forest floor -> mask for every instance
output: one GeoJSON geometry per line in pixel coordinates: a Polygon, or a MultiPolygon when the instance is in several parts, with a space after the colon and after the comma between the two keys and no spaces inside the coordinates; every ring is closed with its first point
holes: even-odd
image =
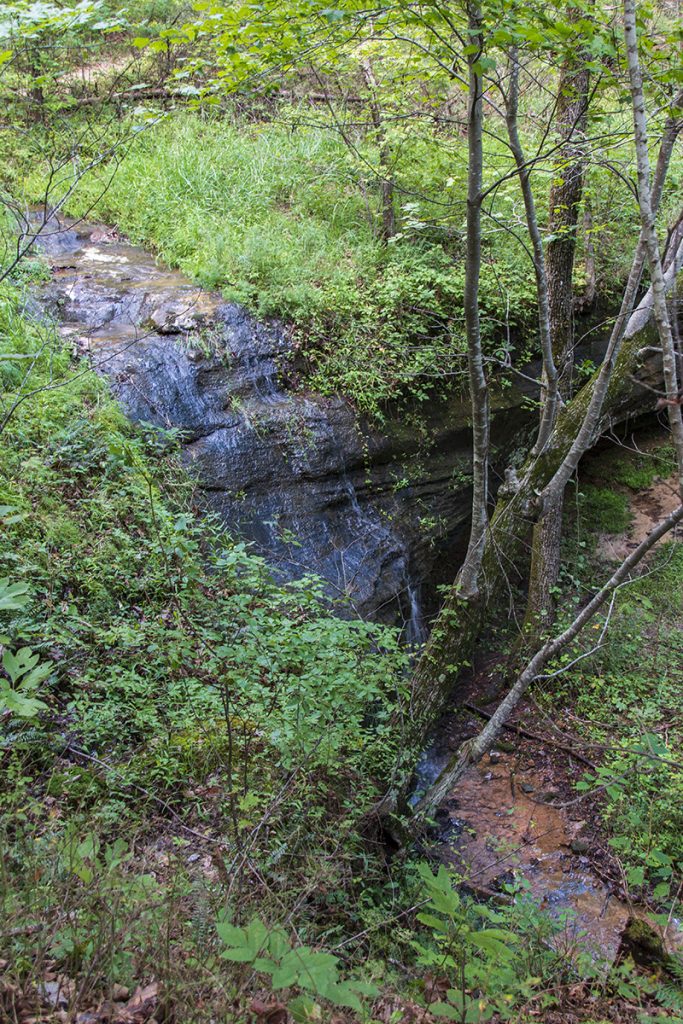
{"type": "MultiPolygon", "coordinates": [[[[626,606],[615,613],[612,647],[616,647],[616,664],[598,650],[580,677],[569,668],[561,688],[554,679],[552,706],[542,687],[520,709],[494,751],[472,769],[438,819],[438,835],[430,837],[422,850],[432,864],[446,862],[476,898],[492,905],[510,900],[506,887],[514,880],[525,887],[539,916],[556,922],[551,941],[559,964],[572,964],[582,955],[611,962],[623,956],[623,934],[630,917],[645,917],[673,949],[674,929],[657,918],[660,901],[654,894],[657,879],[638,875],[639,865],[651,868],[653,851],[661,858],[677,853],[667,834],[667,802],[675,802],[677,780],[660,775],[649,803],[639,788],[605,792],[618,774],[636,775],[643,766],[629,748],[631,738],[644,732],[642,687],[650,691],[658,674],[660,687],[681,687],[676,659],[662,656],[670,650],[671,630],[680,625],[680,609],[660,601],[667,588],[667,571],[679,577],[681,544],[675,542],[652,557],[626,606]],[[608,704],[604,687],[591,699],[589,688],[617,667],[622,683],[620,709],[608,704]],[[600,773],[617,747],[621,760],[607,782],[600,773]],[[640,818],[625,821],[625,803],[642,804],[640,818]],[[645,838],[642,823],[654,809],[661,814],[645,838]],[[576,789],[586,777],[596,780],[584,792],[576,789]],[[609,722],[610,742],[606,744],[602,722],[609,722]],[[589,692],[577,701],[577,687],[583,684],[589,692]],[[632,630],[639,656],[635,659],[629,637],[632,630]]],[[[247,1000],[237,999],[232,1010],[215,1011],[210,984],[190,981],[197,955],[190,935],[172,942],[174,962],[157,975],[149,970],[125,984],[85,986],[54,946],[45,946],[23,988],[8,975],[0,984],[0,1003],[7,1020],[24,1024],[165,1024],[216,1019],[247,1024],[282,1024],[291,1019],[280,997],[251,977],[247,1000]],[[177,1017],[173,986],[196,985],[199,1016],[177,1017]]],[[[135,874],[153,879],[156,892],[167,894],[177,887],[179,859],[192,879],[191,888],[179,895],[176,913],[181,917],[197,914],[199,893],[232,891],[224,850],[202,838],[223,826],[221,778],[212,776],[188,789],[181,819],[168,807],[154,806],[143,788],[140,799],[145,809],[145,830],[134,840],[135,874]],[[192,803],[202,814],[191,814],[192,803]]],[[[665,511],[669,478],[651,467],[662,451],[657,435],[638,442],[640,452],[598,453],[582,481],[581,531],[571,516],[566,534],[588,538],[594,573],[665,511]],[[614,479],[614,474],[632,482],[645,471],[652,478],[636,490],[614,479]],[[623,502],[604,502],[605,483],[623,502]]],[[[632,974],[619,978],[625,992],[564,968],[549,983],[547,1003],[535,1002],[538,993],[510,1019],[560,1024],[654,1020],[678,1020],[647,987],[634,986],[632,974]]],[[[500,681],[490,651],[481,656],[458,698],[463,707],[440,738],[444,748],[452,748],[478,728],[483,714],[494,707],[500,681]]],[[[438,996],[449,978],[436,968],[425,976],[415,968],[426,987],[417,1000],[395,978],[374,1001],[370,1019],[381,1024],[432,1024],[439,1019],[423,1005],[438,996]]],[[[667,711],[672,701],[656,702],[659,718],[647,722],[653,736],[664,729],[676,743],[682,725],[667,711]]],[[[52,825],[70,813],[51,782],[42,802],[52,825]]],[[[271,879],[251,862],[253,897],[270,899],[271,879]]],[[[129,917],[124,927],[135,935],[142,894],[130,893],[138,909],[121,908],[129,917]]],[[[15,941],[30,942],[34,923],[17,918],[15,941]]],[[[356,1015],[339,1009],[320,1019],[336,1024],[359,1020],[356,1015]]],[[[69,770],[63,758],[49,770],[56,779],[69,770]]],[[[89,882],[96,904],[105,898],[96,878],[89,882]]],[[[112,900],[120,902],[123,891],[113,887],[112,900]]],[[[0,959],[0,976],[9,963],[0,959]]]]}

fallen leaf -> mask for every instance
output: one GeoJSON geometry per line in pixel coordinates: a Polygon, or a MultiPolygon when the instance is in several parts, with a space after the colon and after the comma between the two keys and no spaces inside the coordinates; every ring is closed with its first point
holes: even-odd
{"type": "Polygon", "coordinates": [[[154,1014],[158,1000],[158,985],[155,981],[145,986],[138,986],[126,1004],[117,1004],[115,1008],[115,1016],[111,1019],[118,1024],[142,1024],[150,1019],[154,1014]]]}
{"type": "Polygon", "coordinates": [[[267,1003],[260,999],[254,998],[250,1005],[250,1011],[257,1016],[257,1024],[287,1024],[288,1018],[287,1008],[282,1004],[278,1002],[267,1003]]]}

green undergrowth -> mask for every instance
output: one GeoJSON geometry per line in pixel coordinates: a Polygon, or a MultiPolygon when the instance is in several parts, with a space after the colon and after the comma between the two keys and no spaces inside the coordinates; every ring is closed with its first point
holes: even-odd
{"type": "MultiPolygon", "coordinates": [[[[427,399],[437,387],[464,381],[463,260],[464,206],[454,201],[448,229],[431,229],[422,214],[407,208],[403,212],[404,231],[388,246],[377,238],[377,202],[373,184],[359,182],[359,171],[336,131],[308,124],[300,111],[284,109],[272,123],[176,113],[140,132],[110,182],[109,164],[85,176],[68,203],[69,211],[81,215],[95,205],[95,216],[118,225],[132,240],[154,248],[165,261],[180,268],[204,286],[221,290],[225,297],[245,304],[259,316],[276,316],[294,325],[295,365],[288,369],[303,383],[324,393],[344,392],[363,410],[379,414],[387,401],[409,393],[412,400],[427,399]]],[[[535,345],[535,298],[523,250],[510,236],[497,233],[486,241],[480,291],[486,350],[504,359],[506,319],[520,347],[535,345]]],[[[418,145],[414,154],[408,141],[404,142],[406,187],[438,188],[439,177],[447,172],[437,146],[418,145]]],[[[34,197],[40,196],[45,176],[39,155],[24,187],[34,197]]],[[[453,152],[459,183],[464,186],[462,140],[453,152]]],[[[53,153],[58,141],[52,133],[47,149],[53,153]]],[[[40,151],[40,136],[35,132],[33,142],[40,151]]]]}
{"type": "Polygon", "coordinates": [[[214,934],[215,901],[226,896],[220,880],[229,878],[231,912],[243,915],[254,898],[266,914],[298,903],[300,928],[315,931],[319,914],[332,931],[357,926],[356,898],[374,875],[368,859],[365,880],[351,868],[359,849],[356,823],[376,794],[373,783],[396,759],[400,737],[388,720],[401,704],[405,659],[394,630],[334,616],[316,579],[285,585],[274,582],[265,564],[206,518],[199,527],[192,511],[193,484],[179,466],[174,435],[130,427],[99,378],[64,347],[49,324],[31,324],[21,316],[22,292],[12,287],[0,295],[0,369],[4,415],[13,411],[0,436],[0,629],[4,655],[0,684],[0,762],[4,782],[0,796],[0,957],[7,956],[25,978],[50,963],[89,984],[128,983],[152,971],[164,928],[167,956],[188,956],[206,930],[214,934]]]}
{"type": "MultiPolygon", "coordinates": [[[[344,393],[362,410],[379,416],[392,400],[427,401],[437,391],[465,386],[464,293],[465,141],[458,135],[436,138],[421,126],[408,133],[397,128],[395,168],[397,236],[385,245],[378,236],[380,211],[377,182],[370,170],[378,158],[372,140],[355,134],[349,147],[324,112],[283,104],[236,110],[226,104],[223,113],[188,111],[179,103],[170,112],[143,105],[119,119],[72,110],[68,120],[33,126],[17,141],[16,132],[0,132],[6,187],[33,200],[42,197],[50,163],[78,149],[77,168],[111,148],[114,155],[83,176],[65,206],[69,212],[117,224],[133,241],[149,247],[203,285],[249,307],[259,317],[277,317],[293,326],[294,357],[285,369],[295,383],[327,394],[344,393]]],[[[503,225],[517,218],[517,184],[512,177],[496,188],[492,216],[484,219],[480,305],[484,346],[496,387],[507,380],[502,366],[538,355],[535,287],[527,251],[503,225]]],[[[615,216],[615,182],[593,168],[590,187],[598,238],[598,284],[603,303],[612,304],[628,267],[618,255],[629,251],[634,219],[627,209],[615,216]]],[[[492,181],[509,169],[505,145],[492,138],[487,141],[487,173],[492,181]]],[[[536,201],[541,221],[547,205],[546,181],[540,176],[536,201]]],[[[72,184],[65,167],[53,188],[52,202],[72,184]]],[[[681,172],[675,159],[672,179],[681,172]]]]}

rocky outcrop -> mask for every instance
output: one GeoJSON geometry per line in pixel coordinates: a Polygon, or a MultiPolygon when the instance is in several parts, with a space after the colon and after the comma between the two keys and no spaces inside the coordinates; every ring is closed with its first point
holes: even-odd
{"type": "MultiPolygon", "coordinates": [[[[56,317],[78,353],[87,353],[98,372],[105,374],[131,419],[180,430],[185,460],[197,479],[204,504],[217,511],[230,531],[254,543],[277,571],[291,577],[313,572],[326,579],[331,597],[343,597],[347,612],[389,621],[404,621],[411,640],[422,638],[424,610],[433,605],[436,584],[453,579],[469,516],[470,435],[466,406],[456,398],[423,410],[420,431],[405,413],[391,418],[382,433],[358,417],[349,401],[292,391],[280,382],[279,365],[289,349],[288,330],[278,323],[258,323],[242,308],[201,291],[182,275],[159,264],[153,257],[100,227],[51,224],[40,243],[52,265],[52,280],[39,292],[40,305],[56,317]]],[[[518,395],[510,395],[495,417],[494,434],[501,449],[510,449],[521,422],[518,395]]]]}

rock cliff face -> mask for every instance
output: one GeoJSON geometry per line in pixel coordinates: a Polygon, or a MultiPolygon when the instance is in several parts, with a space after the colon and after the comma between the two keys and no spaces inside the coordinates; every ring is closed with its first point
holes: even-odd
{"type": "MultiPolygon", "coordinates": [[[[466,406],[458,400],[432,404],[419,428],[409,415],[390,418],[383,433],[359,419],[349,401],[293,391],[281,383],[279,367],[288,350],[288,331],[278,323],[257,323],[245,310],[204,292],[104,227],[51,223],[40,243],[52,266],[52,279],[37,295],[41,308],[55,316],[77,352],[88,355],[96,369],[109,378],[113,389],[131,419],[180,429],[185,459],[197,480],[204,505],[217,511],[230,531],[254,543],[279,572],[291,577],[314,571],[328,581],[330,596],[344,598],[347,613],[404,623],[409,640],[421,640],[437,583],[452,579],[464,543],[469,513],[470,436],[466,406]]],[[[511,447],[520,428],[519,395],[513,395],[495,416],[494,435],[501,452],[511,447]]]]}

